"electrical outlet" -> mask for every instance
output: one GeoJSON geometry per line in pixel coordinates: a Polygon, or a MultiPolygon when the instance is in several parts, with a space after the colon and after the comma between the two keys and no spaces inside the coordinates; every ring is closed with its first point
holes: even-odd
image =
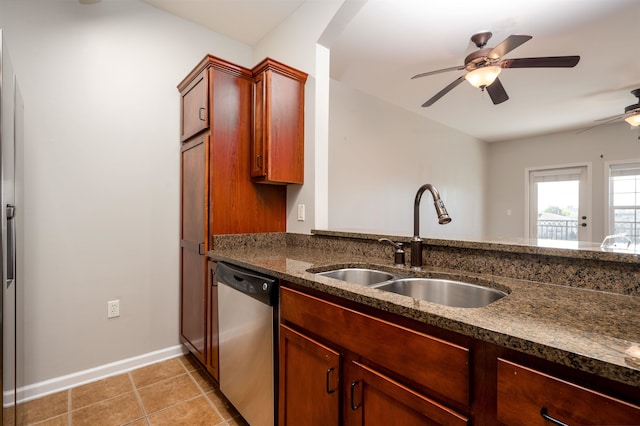
{"type": "Polygon", "coordinates": [[[115,318],[120,316],[120,313],[119,300],[113,300],[107,302],[108,310],[107,314],[107,318],[115,318]]]}

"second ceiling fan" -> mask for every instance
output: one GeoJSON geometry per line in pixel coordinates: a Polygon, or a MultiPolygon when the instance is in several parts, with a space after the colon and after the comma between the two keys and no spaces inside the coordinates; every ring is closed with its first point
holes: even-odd
{"type": "Polygon", "coordinates": [[[557,67],[564,68],[573,67],[580,61],[580,56],[564,56],[503,59],[503,56],[515,49],[533,37],[528,35],[511,35],[493,48],[484,47],[493,34],[489,32],[482,32],[472,36],[471,41],[480,49],[466,56],[463,65],[417,74],[411,78],[414,79],[449,71],[466,70],[466,74],[459,77],[423,104],[422,108],[430,106],[462,82],[466,80],[475,87],[487,90],[491,99],[494,104],[499,104],[509,99],[507,94],[497,75],[505,68],[553,68],[557,67]]]}

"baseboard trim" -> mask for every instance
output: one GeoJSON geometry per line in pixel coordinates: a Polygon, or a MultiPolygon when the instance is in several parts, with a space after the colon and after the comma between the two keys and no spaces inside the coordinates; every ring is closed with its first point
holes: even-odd
{"type": "MultiPolygon", "coordinates": [[[[170,347],[122,360],[63,376],[25,386],[17,389],[17,403],[24,402],[95,381],[108,377],[124,373],[151,364],[183,355],[188,351],[182,344],[170,347]]],[[[3,392],[4,407],[13,403],[13,392],[3,392]]]]}

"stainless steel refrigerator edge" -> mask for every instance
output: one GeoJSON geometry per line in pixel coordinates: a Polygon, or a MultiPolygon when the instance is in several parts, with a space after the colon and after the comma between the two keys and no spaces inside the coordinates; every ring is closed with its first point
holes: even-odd
{"type": "Polygon", "coordinates": [[[0,198],[1,236],[2,243],[0,247],[2,268],[2,276],[0,282],[2,286],[0,309],[0,316],[2,335],[0,339],[2,360],[0,364],[3,389],[3,404],[2,425],[18,424],[18,416],[16,411],[17,385],[19,381],[18,357],[16,355],[16,348],[18,341],[16,326],[21,304],[17,289],[17,263],[16,258],[17,246],[16,223],[19,207],[16,207],[16,147],[20,145],[24,136],[23,125],[23,102],[6,46],[5,34],[0,28],[0,174],[2,181],[0,198]]]}

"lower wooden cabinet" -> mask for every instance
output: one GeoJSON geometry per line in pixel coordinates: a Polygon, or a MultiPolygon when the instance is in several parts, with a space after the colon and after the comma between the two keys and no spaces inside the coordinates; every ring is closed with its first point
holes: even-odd
{"type": "Polygon", "coordinates": [[[326,426],[339,424],[340,397],[341,355],[336,351],[312,339],[281,324],[280,329],[280,362],[279,375],[279,425],[289,425],[326,426]]]}
{"type": "Polygon", "coordinates": [[[180,253],[180,333],[182,341],[200,362],[205,363],[206,353],[206,323],[205,319],[206,311],[206,296],[205,277],[207,265],[207,260],[205,255],[207,228],[206,213],[203,207],[207,204],[207,195],[205,173],[208,138],[202,135],[193,138],[181,146],[181,206],[180,253]]]}
{"type": "Polygon", "coordinates": [[[498,422],[507,425],[585,425],[640,425],[640,407],[622,401],[601,393],[559,379],[527,367],[502,359],[498,359],[497,403],[498,407],[498,422]]]}
{"type": "Polygon", "coordinates": [[[384,425],[465,425],[469,423],[468,418],[450,407],[444,401],[466,408],[469,400],[469,372],[468,349],[305,294],[289,288],[281,287],[281,322],[279,370],[279,425],[384,425]]]}
{"type": "Polygon", "coordinates": [[[281,324],[280,346],[279,425],[365,426],[410,425],[507,425],[511,426],[586,425],[640,425],[640,393],[633,387],[501,347],[437,329],[390,316],[372,309],[297,287],[293,284],[282,283],[280,304],[281,324]]]}
{"type": "Polygon", "coordinates": [[[366,365],[353,361],[347,365],[345,377],[346,405],[344,409],[346,424],[360,426],[364,425],[371,426],[406,425],[468,425],[468,419],[445,406],[396,381],[384,374],[366,365]]]}

